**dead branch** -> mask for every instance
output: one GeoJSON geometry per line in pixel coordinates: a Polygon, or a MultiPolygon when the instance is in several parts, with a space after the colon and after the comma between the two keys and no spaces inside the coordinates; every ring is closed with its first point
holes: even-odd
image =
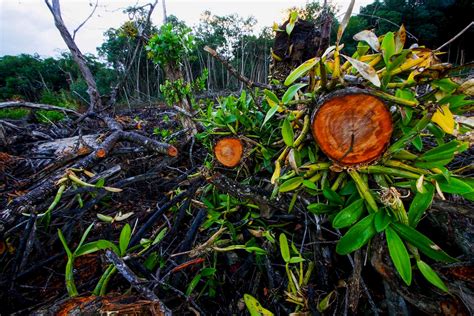
{"type": "Polygon", "coordinates": [[[95,80],[84,56],[76,44],[73,38],[67,28],[62,18],[59,0],[45,0],[45,2],[53,16],[56,26],[60,34],[70,51],[74,60],[77,64],[82,75],[85,80],[88,87],[88,92],[90,99],[88,113],[92,113],[95,108],[101,108],[101,100],[100,96],[95,80]]]}
{"type": "Polygon", "coordinates": [[[142,295],[146,298],[152,301],[160,303],[161,310],[165,316],[172,315],[171,310],[163,304],[156,294],[144,285],[142,283],[138,277],[125,263],[122,259],[117,256],[113,251],[107,250],[106,252],[106,256],[109,262],[111,262],[117,269],[120,274],[142,295]]]}
{"type": "Polygon", "coordinates": [[[0,110],[4,109],[13,108],[26,108],[36,110],[61,111],[60,112],[67,114],[72,114],[76,116],[80,116],[81,114],[72,109],[64,108],[52,105],[44,104],[33,103],[24,101],[9,101],[7,102],[1,102],[0,105],[0,110]]]}
{"type": "Polygon", "coordinates": [[[96,0],[96,2],[89,16],[73,31],[73,35],[72,37],[74,41],[75,39],[76,33],[82,28],[93,15],[96,10],[98,6],[98,0],[96,0]]]}

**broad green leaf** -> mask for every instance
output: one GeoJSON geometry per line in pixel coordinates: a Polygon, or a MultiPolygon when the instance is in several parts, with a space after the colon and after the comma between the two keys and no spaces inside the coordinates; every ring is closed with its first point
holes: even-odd
{"type": "Polygon", "coordinates": [[[284,192],[288,192],[296,189],[303,183],[304,179],[303,177],[294,177],[282,183],[279,188],[279,192],[284,193],[284,192]]]}
{"type": "Polygon", "coordinates": [[[462,179],[454,177],[451,177],[449,181],[442,175],[437,175],[432,177],[432,179],[435,179],[439,185],[439,186],[441,190],[442,191],[446,193],[463,195],[468,194],[474,192],[474,188],[464,181],[462,179]]]}
{"type": "Polygon", "coordinates": [[[354,37],[352,38],[357,41],[365,41],[374,51],[379,52],[380,50],[380,44],[378,38],[375,33],[369,30],[364,30],[352,36],[354,37]]]}
{"type": "Polygon", "coordinates": [[[338,29],[336,42],[336,46],[338,45],[341,39],[345,29],[349,22],[352,12],[355,2],[355,0],[351,0],[351,1],[347,10],[340,24],[338,29]]]}
{"type": "Polygon", "coordinates": [[[323,204],[325,203],[313,203],[309,205],[308,204],[307,209],[312,213],[317,214],[317,215],[334,211],[339,209],[339,207],[338,206],[323,204]]]}
{"type": "Polygon", "coordinates": [[[290,254],[288,242],[286,235],[283,233],[281,233],[279,237],[280,250],[283,260],[287,263],[288,263],[291,257],[290,254]]]}
{"type": "Polygon", "coordinates": [[[434,80],[432,83],[433,86],[438,88],[443,91],[450,94],[456,91],[459,86],[458,84],[454,82],[449,78],[441,78],[443,79],[434,80]]]}
{"type": "Polygon", "coordinates": [[[433,242],[427,237],[411,227],[400,223],[392,223],[391,225],[398,234],[405,240],[417,248],[423,253],[429,257],[435,260],[450,263],[456,262],[457,260],[446,253],[437,245],[433,242]]]}
{"type": "Polygon", "coordinates": [[[387,242],[390,256],[398,272],[403,280],[407,285],[411,285],[412,275],[412,271],[410,261],[410,257],[407,250],[405,245],[401,239],[395,231],[391,227],[387,227],[385,231],[386,237],[387,242]]]}
{"type": "Polygon", "coordinates": [[[425,187],[425,193],[417,192],[410,206],[408,214],[409,223],[411,227],[416,227],[421,218],[423,214],[428,208],[431,204],[433,199],[435,187],[430,183],[426,183],[424,187],[425,187]]]}
{"type": "Polygon", "coordinates": [[[455,152],[460,152],[465,151],[468,147],[467,143],[460,142],[456,140],[444,144],[436,147],[427,151],[416,160],[431,161],[442,160],[452,158],[455,152]]]}
{"type": "Polygon", "coordinates": [[[131,238],[131,228],[129,224],[127,223],[122,229],[120,234],[119,241],[119,247],[121,256],[125,255],[127,249],[131,238]]]}
{"type": "Polygon", "coordinates": [[[294,134],[293,129],[290,122],[288,118],[286,118],[283,122],[281,130],[283,139],[286,145],[290,147],[293,146],[294,138],[294,134]]]}
{"type": "Polygon", "coordinates": [[[280,102],[278,98],[272,91],[265,89],[264,92],[265,97],[267,101],[267,102],[271,107],[278,106],[280,102]]]}
{"type": "Polygon", "coordinates": [[[455,111],[469,105],[474,105],[474,100],[471,100],[465,95],[460,94],[462,95],[448,95],[444,97],[440,100],[438,102],[439,105],[449,104],[450,110],[455,111]]]}
{"type": "Polygon", "coordinates": [[[308,180],[304,180],[303,183],[304,186],[308,188],[308,189],[317,190],[317,188],[316,184],[308,180]]]}
{"type": "Polygon", "coordinates": [[[244,294],[244,301],[247,308],[251,316],[273,316],[274,314],[268,310],[263,307],[262,306],[258,301],[258,300],[249,294],[244,294]]]}
{"type": "Polygon", "coordinates": [[[308,72],[310,70],[319,62],[320,58],[319,57],[315,57],[306,61],[291,72],[286,79],[284,83],[284,85],[288,86],[308,72]]]}
{"type": "Polygon", "coordinates": [[[377,87],[381,87],[381,83],[379,78],[374,68],[368,64],[365,63],[342,54],[341,55],[348,60],[355,69],[359,72],[361,76],[367,80],[368,80],[374,85],[377,87]]]}
{"type": "Polygon", "coordinates": [[[381,48],[383,56],[384,61],[386,66],[389,66],[391,57],[395,54],[395,43],[394,34],[393,32],[389,32],[387,33],[386,33],[382,41],[381,48]]]}
{"type": "Polygon", "coordinates": [[[343,205],[344,203],[344,202],[340,196],[334,191],[328,187],[327,187],[323,189],[323,195],[330,201],[339,205],[343,205]]]}
{"type": "Polygon", "coordinates": [[[391,222],[391,218],[387,213],[385,210],[380,210],[382,211],[377,212],[374,219],[374,225],[377,232],[381,232],[385,230],[391,222]]]}
{"type": "Polygon", "coordinates": [[[93,242],[87,243],[78,248],[75,253],[76,256],[79,256],[95,252],[100,250],[109,249],[115,252],[119,251],[116,246],[116,245],[111,242],[107,240],[98,240],[93,242]]]}
{"type": "Polygon", "coordinates": [[[263,122],[262,126],[265,125],[268,120],[270,120],[271,116],[272,118],[273,116],[278,110],[279,106],[274,106],[270,108],[267,113],[263,122]]]}
{"type": "Polygon", "coordinates": [[[340,239],[336,247],[336,252],[341,255],[345,255],[350,253],[362,247],[369,242],[369,241],[376,233],[374,225],[374,218],[375,214],[371,214],[366,217],[360,221],[348,230],[344,236],[340,239]]]}
{"type": "Polygon", "coordinates": [[[435,271],[427,264],[424,262],[420,260],[417,261],[417,266],[420,271],[425,278],[431,283],[440,289],[446,292],[450,292],[446,286],[435,271]]]}
{"type": "Polygon", "coordinates": [[[357,221],[361,217],[364,212],[364,199],[360,199],[355,201],[345,208],[339,212],[333,220],[332,225],[335,228],[343,228],[351,225],[357,221]]]}
{"type": "Polygon", "coordinates": [[[437,124],[438,124],[438,126],[442,128],[444,132],[445,132],[452,135],[454,133],[455,123],[454,117],[450,110],[448,105],[443,105],[442,104],[441,109],[437,109],[437,110],[433,115],[431,120],[437,124]]]}
{"type": "Polygon", "coordinates": [[[282,98],[283,105],[284,104],[288,104],[294,97],[299,90],[303,87],[307,86],[307,84],[306,84],[298,83],[300,84],[295,84],[289,87],[286,91],[282,98]]]}

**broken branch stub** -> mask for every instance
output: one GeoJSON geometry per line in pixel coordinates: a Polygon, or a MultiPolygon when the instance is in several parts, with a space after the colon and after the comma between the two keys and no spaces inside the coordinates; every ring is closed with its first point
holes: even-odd
{"type": "Polygon", "coordinates": [[[383,153],[389,144],[393,128],[391,115],[385,104],[378,98],[361,89],[350,88],[339,91],[324,98],[313,114],[311,125],[313,136],[323,152],[336,163],[342,166],[352,166],[370,163],[377,160],[383,153]]]}
{"type": "Polygon", "coordinates": [[[242,143],[240,139],[233,137],[227,137],[218,140],[215,145],[214,149],[214,153],[217,160],[224,166],[231,168],[237,166],[240,162],[243,154],[244,148],[242,143]]]}

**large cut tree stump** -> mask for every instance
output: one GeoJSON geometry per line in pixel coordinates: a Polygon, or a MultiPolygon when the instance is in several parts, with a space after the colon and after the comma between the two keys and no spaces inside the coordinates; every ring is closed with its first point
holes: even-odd
{"type": "Polygon", "coordinates": [[[313,114],[311,125],[313,136],[323,152],[332,160],[342,166],[351,166],[365,164],[375,161],[381,156],[389,144],[393,128],[391,115],[386,105],[378,98],[369,94],[364,90],[352,88],[338,91],[324,98],[313,114]]]}

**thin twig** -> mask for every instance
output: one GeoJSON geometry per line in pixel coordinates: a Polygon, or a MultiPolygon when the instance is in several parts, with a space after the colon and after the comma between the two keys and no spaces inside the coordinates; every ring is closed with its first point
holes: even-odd
{"type": "Polygon", "coordinates": [[[98,0],[96,0],[96,1],[95,5],[90,14],[73,32],[73,36],[72,37],[74,41],[75,39],[76,33],[82,28],[93,15],[96,10],[98,6],[98,0]]]}
{"type": "Polygon", "coordinates": [[[448,45],[454,41],[473,26],[474,25],[474,21],[473,21],[469,24],[462,30],[452,38],[442,45],[433,51],[437,51],[441,50],[444,47],[448,45]]]}

